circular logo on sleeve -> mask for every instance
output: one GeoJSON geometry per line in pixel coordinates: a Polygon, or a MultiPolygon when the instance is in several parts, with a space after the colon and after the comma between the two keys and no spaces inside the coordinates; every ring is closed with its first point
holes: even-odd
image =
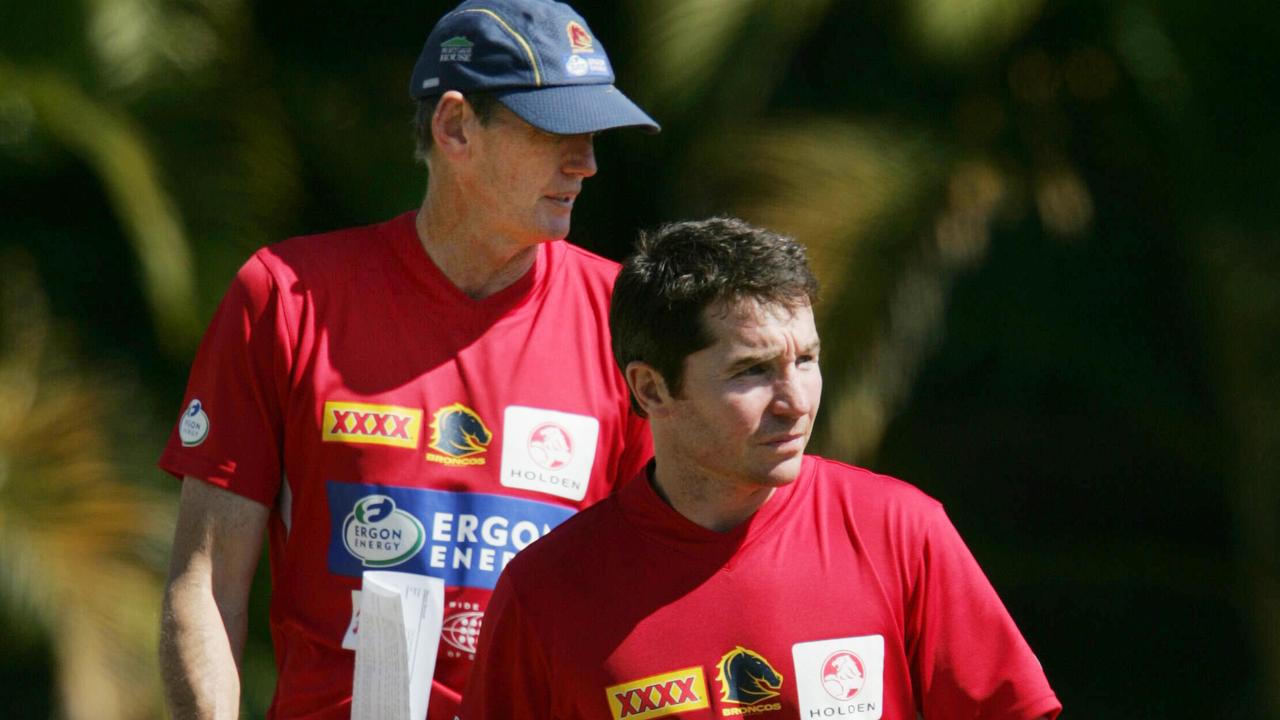
{"type": "Polygon", "coordinates": [[[207,437],[210,425],[209,417],[203,409],[202,402],[198,399],[192,399],[182,416],[179,423],[179,437],[183,445],[187,447],[199,446],[207,437]]]}

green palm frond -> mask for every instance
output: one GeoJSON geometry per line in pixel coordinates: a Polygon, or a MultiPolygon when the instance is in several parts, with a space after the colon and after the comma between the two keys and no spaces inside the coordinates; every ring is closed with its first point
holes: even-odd
{"type": "Polygon", "coordinates": [[[859,248],[888,217],[920,202],[922,193],[941,174],[940,149],[921,131],[862,123],[838,117],[816,115],[775,119],[721,128],[714,138],[705,138],[685,169],[689,194],[701,193],[720,198],[737,214],[802,239],[810,249],[814,266],[824,287],[838,291],[858,271],[849,267],[859,248]]]}
{"type": "Polygon", "coordinates": [[[731,212],[801,239],[808,247],[824,293],[818,319],[823,328],[827,407],[819,442],[826,453],[854,461],[874,451],[892,414],[907,399],[918,368],[942,333],[946,302],[954,277],[985,257],[990,222],[1005,193],[1007,180],[991,161],[950,161],[951,152],[924,129],[861,123],[835,117],[814,116],[762,122],[723,130],[688,162],[689,195],[699,191],[728,200],[731,212]]]}
{"type": "Polygon", "coordinates": [[[170,504],[157,495],[122,480],[113,464],[106,429],[129,403],[100,384],[79,377],[58,362],[34,276],[8,256],[0,267],[6,279],[0,305],[4,312],[0,335],[6,342],[0,361],[0,547],[0,601],[45,630],[53,642],[63,712],[67,718],[153,718],[158,708],[158,677],[154,649],[157,640],[161,571],[148,549],[166,541],[172,526],[170,504]]]}
{"type": "Polygon", "coordinates": [[[906,4],[908,23],[911,35],[924,53],[939,60],[951,62],[961,61],[1000,50],[1023,32],[1040,13],[1045,0],[908,0],[906,4]]]}
{"type": "Polygon", "coordinates": [[[740,112],[763,103],[785,69],[797,42],[820,21],[833,0],[792,0],[783,4],[772,0],[647,0],[639,5],[646,22],[638,34],[647,63],[652,63],[652,71],[640,78],[641,94],[659,117],[669,118],[684,111],[705,116],[720,104],[719,97],[740,112]]]}
{"type": "Polygon", "coordinates": [[[141,268],[143,286],[158,334],[169,351],[178,355],[192,349],[200,331],[195,308],[191,251],[178,211],[159,179],[156,166],[140,132],[126,116],[87,96],[63,76],[53,72],[35,71],[0,63],[0,97],[18,98],[33,110],[36,124],[80,156],[97,172],[130,240],[141,268]]]}

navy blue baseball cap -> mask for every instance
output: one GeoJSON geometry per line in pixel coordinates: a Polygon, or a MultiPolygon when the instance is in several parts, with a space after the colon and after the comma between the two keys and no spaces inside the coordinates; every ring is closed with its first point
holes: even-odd
{"type": "Polygon", "coordinates": [[[427,99],[455,89],[465,95],[485,91],[531,125],[553,134],[582,134],[623,127],[636,127],[658,133],[660,126],[614,86],[615,76],[604,49],[578,13],[564,3],[541,0],[468,0],[441,18],[432,30],[413,71],[409,93],[416,99],[427,99]]]}

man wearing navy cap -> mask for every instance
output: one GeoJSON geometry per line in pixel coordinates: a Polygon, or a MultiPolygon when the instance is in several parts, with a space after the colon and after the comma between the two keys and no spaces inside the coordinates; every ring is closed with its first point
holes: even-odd
{"type": "Polygon", "coordinates": [[[596,172],[593,133],[624,126],[657,132],[657,124],[615,88],[609,57],[584,20],[567,5],[539,0],[469,0],[439,19],[411,75],[411,96],[417,100],[417,151],[430,170],[422,207],[378,225],[294,239],[261,249],[241,268],[213,319],[194,362],[181,416],[159,463],[184,482],[163,620],[161,648],[169,707],[174,718],[236,717],[249,588],[266,530],[273,586],[270,620],[279,677],[270,718],[349,718],[357,625],[353,612],[364,569],[385,569],[443,578],[448,590],[428,718],[453,718],[470,669],[485,608],[502,568],[523,548],[639,471],[652,452],[647,427],[629,406],[626,385],[612,361],[606,316],[616,265],[564,242],[581,185],[596,172]]]}

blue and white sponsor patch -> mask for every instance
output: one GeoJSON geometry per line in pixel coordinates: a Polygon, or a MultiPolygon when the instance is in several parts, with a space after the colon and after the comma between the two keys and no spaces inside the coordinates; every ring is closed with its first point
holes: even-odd
{"type": "Polygon", "coordinates": [[[607,60],[598,57],[588,58],[575,54],[565,58],[564,65],[566,72],[572,76],[579,77],[588,75],[599,76],[606,76],[611,74],[611,69],[607,60]]]}
{"type": "Polygon", "coordinates": [[[336,574],[358,577],[367,569],[391,569],[442,578],[448,585],[493,589],[501,571],[516,554],[576,512],[571,508],[525,499],[486,494],[454,492],[328,481],[327,488],[331,519],[331,529],[328,556],[329,569],[336,574]]]}

